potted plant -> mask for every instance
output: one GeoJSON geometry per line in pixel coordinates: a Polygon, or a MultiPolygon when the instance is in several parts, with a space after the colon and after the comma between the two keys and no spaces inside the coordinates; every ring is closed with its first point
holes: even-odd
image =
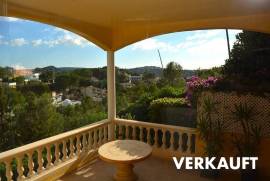
{"type": "MultiPolygon", "coordinates": [[[[205,153],[207,157],[214,157],[219,158],[221,155],[223,149],[222,145],[223,141],[223,138],[221,133],[224,127],[224,125],[223,121],[218,119],[214,119],[214,114],[218,113],[217,112],[217,107],[218,103],[213,101],[210,97],[207,97],[203,99],[202,104],[202,108],[201,113],[199,119],[198,126],[200,138],[205,142],[205,153]]],[[[201,176],[212,178],[216,178],[220,176],[220,171],[216,169],[209,169],[207,170],[202,170],[201,172],[201,176]]],[[[213,163],[216,164],[218,163],[213,163]]]]}
{"type": "MultiPolygon", "coordinates": [[[[236,147],[238,154],[237,156],[244,157],[249,157],[258,156],[258,151],[257,149],[259,146],[261,135],[262,130],[261,126],[257,125],[256,122],[256,118],[257,114],[252,106],[248,106],[247,103],[242,103],[234,105],[234,109],[232,112],[233,118],[240,126],[241,132],[239,133],[234,133],[233,136],[233,142],[236,147]]],[[[241,170],[241,180],[244,181],[251,181],[256,180],[257,176],[258,178],[257,170],[251,169],[252,168],[248,168],[244,170],[241,170]]]]}

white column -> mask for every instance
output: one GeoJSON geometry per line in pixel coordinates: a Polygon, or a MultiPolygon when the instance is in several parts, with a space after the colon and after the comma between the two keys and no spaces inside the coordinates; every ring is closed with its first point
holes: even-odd
{"type": "Polygon", "coordinates": [[[113,140],[114,138],[114,123],[116,116],[116,99],[115,80],[115,71],[114,56],[114,52],[112,51],[107,51],[107,92],[108,116],[108,120],[112,122],[111,123],[109,127],[108,134],[109,140],[113,140]]]}
{"type": "Polygon", "coordinates": [[[7,16],[7,0],[0,0],[0,16],[7,16]]]}

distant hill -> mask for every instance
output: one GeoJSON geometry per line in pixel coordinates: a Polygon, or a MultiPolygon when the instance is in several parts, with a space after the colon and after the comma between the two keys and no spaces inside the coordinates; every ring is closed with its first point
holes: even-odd
{"type": "Polygon", "coordinates": [[[72,71],[77,69],[81,69],[78,67],[60,67],[49,66],[41,68],[36,68],[35,67],[34,72],[44,72],[48,71],[61,72],[65,72],[72,71]]]}
{"type": "Polygon", "coordinates": [[[132,74],[143,74],[145,72],[149,72],[155,74],[155,76],[160,76],[162,72],[162,68],[153,66],[145,66],[143,67],[139,67],[127,69],[129,73],[130,72],[132,74]]]}
{"type": "MultiPolygon", "coordinates": [[[[162,68],[153,66],[147,66],[143,67],[139,67],[135,68],[127,69],[130,73],[135,74],[143,74],[145,72],[149,72],[155,74],[156,77],[157,75],[159,78],[162,74],[162,68]]],[[[194,70],[183,70],[183,75],[184,77],[188,77],[192,76],[196,74],[196,71],[194,70]]]]}
{"type": "MultiPolygon", "coordinates": [[[[149,72],[154,74],[155,76],[160,77],[162,74],[162,68],[154,66],[145,66],[143,67],[139,67],[127,69],[120,69],[129,72],[130,74],[137,75],[143,74],[145,72],[149,72]]],[[[82,69],[79,67],[62,67],[46,66],[48,67],[38,68],[34,69],[33,72],[44,72],[48,71],[61,72],[66,72],[73,71],[77,69],[82,69]]],[[[183,73],[184,77],[189,77],[195,75],[195,70],[183,70],[183,73]]],[[[91,69],[95,69],[93,68],[88,68],[91,69]]]]}

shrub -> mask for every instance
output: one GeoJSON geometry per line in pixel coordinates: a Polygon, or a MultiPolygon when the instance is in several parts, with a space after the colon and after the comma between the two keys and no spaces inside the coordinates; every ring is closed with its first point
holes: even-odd
{"type": "Polygon", "coordinates": [[[184,87],[182,88],[177,88],[171,87],[167,86],[169,87],[165,87],[160,90],[157,97],[159,98],[170,97],[175,98],[183,96],[184,92],[184,87]]]}
{"type": "Polygon", "coordinates": [[[184,98],[162,98],[154,100],[150,103],[150,105],[149,110],[150,108],[149,114],[151,120],[157,120],[160,116],[161,109],[165,107],[188,107],[188,101],[184,98]]]}

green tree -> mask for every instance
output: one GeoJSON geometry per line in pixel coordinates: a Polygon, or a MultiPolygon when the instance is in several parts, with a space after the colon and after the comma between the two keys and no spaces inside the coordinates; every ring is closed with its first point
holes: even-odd
{"type": "Polygon", "coordinates": [[[21,91],[24,94],[28,94],[26,93],[32,92],[36,94],[37,95],[41,95],[45,93],[49,93],[50,91],[50,90],[47,84],[37,81],[29,81],[28,84],[22,85],[17,86],[17,90],[21,91]]]}
{"type": "Polygon", "coordinates": [[[181,82],[182,78],[182,69],[181,65],[177,64],[179,63],[174,62],[170,62],[170,64],[169,62],[163,72],[164,77],[166,81],[168,81],[169,84],[174,86],[179,84],[181,82]]]}
{"type": "Polygon", "coordinates": [[[196,70],[196,73],[200,78],[207,79],[207,78],[212,76],[213,77],[221,77],[222,75],[222,68],[220,67],[214,67],[210,69],[200,69],[196,70]]]}
{"type": "Polygon", "coordinates": [[[116,69],[116,78],[117,84],[119,82],[120,83],[124,83],[129,81],[129,74],[125,71],[120,69],[116,69]]]}
{"type": "Polygon", "coordinates": [[[55,107],[53,106],[51,97],[47,94],[43,94],[42,96],[37,96],[31,92],[26,95],[26,103],[23,112],[19,116],[20,122],[16,125],[18,125],[17,129],[19,132],[19,138],[22,144],[29,143],[35,141],[54,135],[63,131],[63,127],[64,123],[63,117],[57,112],[55,107]]]}
{"type": "Polygon", "coordinates": [[[225,76],[236,76],[241,78],[254,79],[260,79],[265,80],[270,78],[270,65],[269,61],[270,57],[270,35],[268,34],[254,32],[244,31],[236,36],[236,40],[231,51],[231,59],[227,59],[223,69],[225,76]]]}
{"type": "Polygon", "coordinates": [[[11,68],[7,67],[0,67],[0,78],[3,78],[1,79],[6,80],[12,77],[13,73],[12,75],[12,71],[11,68]]]}
{"type": "Polygon", "coordinates": [[[69,74],[65,73],[66,74],[61,74],[56,76],[55,82],[54,86],[56,90],[64,91],[65,90],[68,88],[69,88],[73,87],[78,86],[79,82],[79,77],[77,75],[73,74],[69,74]]]}
{"type": "Polygon", "coordinates": [[[18,120],[18,116],[22,109],[23,109],[24,103],[24,97],[20,93],[13,89],[8,88],[0,87],[0,133],[1,131],[0,138],[0,151],[2,151],[15,147],[16,144],[17,146],[17,137],[18,133],[16,129],[16,125],[18,120]]]}
{"type": "Polygon", "coordinates": [[[150,72],[145,71],[142,76],[143,81],[150,82],[154,80],[155,78],[155,74],[154,74],[150,72]]]}
{"type": "Polygon", "coordinates": [[[19,76],[15,78],[15,81],[17,85],[23,85],[24,83],[25,78],[23,76],[19,76]]]}
{"type": "Polygon", "coordinates": [[[49,71],[45,71],[40,74],[39,78],[42,82],[51,83],[53,82],[55,75],[54,71],[52,70],[47,70],[49,71]]]}

